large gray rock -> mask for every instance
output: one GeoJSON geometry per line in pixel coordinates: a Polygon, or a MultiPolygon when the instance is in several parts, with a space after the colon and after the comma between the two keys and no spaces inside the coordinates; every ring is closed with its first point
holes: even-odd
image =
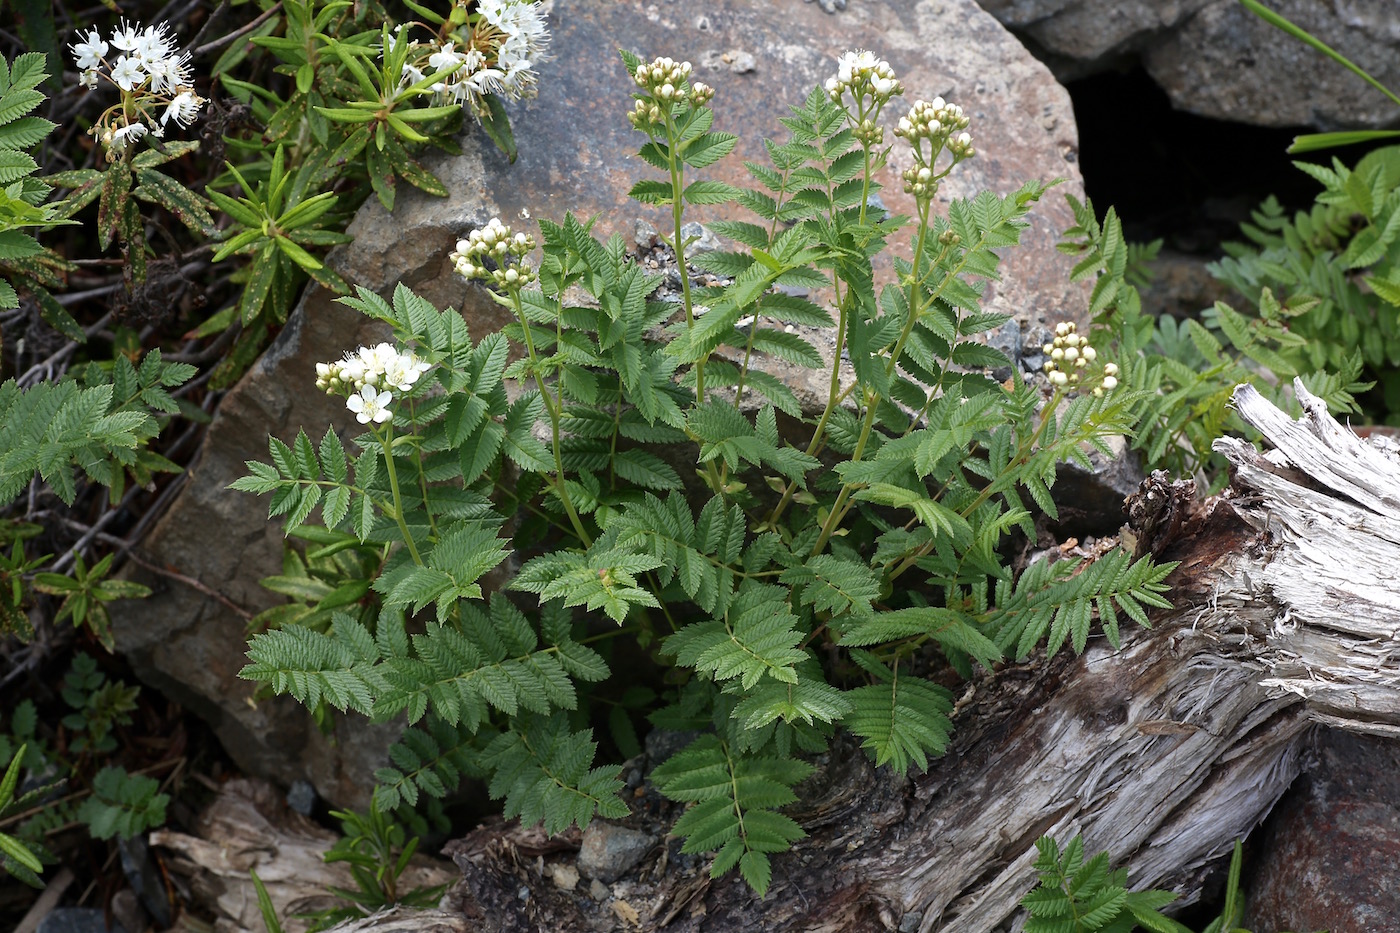
{"type": "MultiPolygon", "coordinates": [[[[1033,46],[1063,80],[1112,68],[1138,55],[1154,80],[1166,90],[1175,108],[1205,116],[1264,126],[1310,126],[1326,129],[1390,126],[1400,119],[1400,107],[1335,62],[1259,19],[1234,0],[981,0],[981,5],[1033,46]]],[[[1347,0],[1332,4],[1311,0],[1275,0],[1268,5],[1335,48],[1390,87],[1400,87],[1400,7],[1392,0],[1347,0]]]]}
{"type": "MultiPolygon", "coordinates": [[[[1217,0],[1196,13],[1144,55],[1144,64],[1155,81],[1167,91],[1175,107],[1204,116],[1266,126],[1312,126],[1325,129],[1388,127],[1400,119],[1400,107],[1328,57],[1262,21],[1233,0],[1217,0]]],[[[1400,88],[1400,6],[1392,0],[1361,0],[1324,4],[1309,0],[1278,0],[1269,5],[1337,50],[1389,87],[1400,88]]]]}
{"type": "Polygon", "coordinates": [[[1086,63],[1101,64],[1140,48],[1150,38],[1172,29],[1212,0],[1041,0],[981,0],[981,6],[1014,32],[1033,41],[1040,51],[1060,60],[1055,64],[1068,70],[1086,63]]]}
{"type": "MultiPolygon", "coordinates": [[[[698,75],[716,88],[716,127],[742,136],[739,152],[713,168],[712,177],[745,182],[741,159],[763,159],[762,135],[785,135],[777,120],[834,70],[837,55],[851,47],[871,47],[891,61],[913,97],[942,95],[965,106],[980,155],[954,175],[943,195],[967,196],[984,187],[1005,194],[1029,179],[1068,179],[1035,209],[1021,249],[1010,251],[991,301],[1033,328],[1084,309],[1087,292],[1066,282],[1071,262],[1053,248],[1059,232],[1073,222],[1061,194],[1084,195],[1076,163],[1077,133],[1068,96],[1047,70],[972,0],[858,4],[831,16],[817,4],[712,0],[699,8],[686,3],[621,4],[608,0],[555,0],[552,20],[554,60],[543,68],[540,97],[511,112],[521,157],[509,165],[479,132],[465,136],[462,156],[429,162],[451,193],[443,200],[401,190],[393,215],[371,198],[348,229],[356,241],[334,254],[333,264],[348,280],[386,293],[401,281],[439,305],[461,307],[475,338],[501,325],[499,310],[482,292],[456,278],[446,258],[460,236],[495,215],[528,230],[534,217],[599,216],[597,232],[634,238],[637,219],[661,223],[661,212],[630,202],[625,193],[634,179],[651,171],[634,155],[641,138],[626,124],[630,86],[615,49],[716,63],[716,72],[698,75]],[[742,74],[723,62],[744,62],[742,74]]],[[[275,344],[223,401],[187,486],[144,544],[153,558],[205,583],[253,612],[277,602],[257,581],[280,570],[281,524],[265,520],[266,501],[226,490],[250,458],[265,458],[268,431],[288,440],[303,426],[316,438],[331,424],[348,428],[344,406],[314,391],[314,363],[378,338],[375,329],[319,289],[311,290],[275,344]]],[[[157,594],[114,610],[117,643],[141,676],[210,720],[240,768],[285,784],[304,777],[333,805],[363,803],[393,731],[369,728],[359,718],[338,721],[332,738],[319,734],[303,710],[290,700],[252,702],[252,689],[235,676],[244,662],[244,623],[236,614],[182,586],[147,576],[157,594]]],[[[896,213],[913,213],[897,182],[906,159],[897,144],[884,202],[896,213]]],[[[731,209],[710,209],[694,219],[739,215],[731,209]]]]}

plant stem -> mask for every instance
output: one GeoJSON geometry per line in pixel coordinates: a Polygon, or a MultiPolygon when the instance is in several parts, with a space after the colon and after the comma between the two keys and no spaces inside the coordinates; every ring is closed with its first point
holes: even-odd
{"type": "Polygon", "coordinates": [[[524,311],[518,287],[509,290],[512,306],[521,324],[532,373],[550,420],[555,471],[552,485],[569,518],[573,530],[585,547],[590,546],[593,540],[585,528],[569,494],[564,477],[561,450],[560,407],[546,386],[540,371],[539,357],[534,344],[531,326],[524,311]]]}
{"type": "Polygon", "coordinates": [[[401,500],[400,489],[393,457],[393,433],[392,422],[390,422],[383,437],[379,438],[384,452],[387,474],[391,489],[395,519],[412,558],[417,566],[424,565],[413,538],[405,522],[401,500]]]}
{"type": "MultiPolygon", "coordinates": [[[[1006,467],[1007,472],[1023,464],[1032,452],[1044,433],[1058,406],[1066,395],[1056,387],[1051,398],[1041,411],[1041,419],[1035,431],[1030,438],[1018,445],[1017,451],[1006,467]]],[[[920,547],[891,572],[889,579],[893,580],[912,567],[920,557],[925,556],[933,546],[929,543],[920,547]]],[[[964,517],[971,514],[997,492],[997,484],[993,482],[987,485],[971,503],[958,513],[964,517]]]]}
{"type": "MultiPolygon", "coordinates": [[[[927,241],[930,201],[919,201],[919,225],[914,254],[913,266],[910,274],[907,319],[886,363],[887,376],[893,377],[904,346],[921,312],[921,303],[917,301],[920,278],[920,266],[927,241]]],[[[820,553],[848,513],[850,495],[855,486],[851,484],[843,484],[811,553],[815,555],[820,553]]],[[[871,433],[879,399],[873,392],[867,392],[865,413],[860,436],[852,454],[851,462],[861,461],[871,433]]]]}

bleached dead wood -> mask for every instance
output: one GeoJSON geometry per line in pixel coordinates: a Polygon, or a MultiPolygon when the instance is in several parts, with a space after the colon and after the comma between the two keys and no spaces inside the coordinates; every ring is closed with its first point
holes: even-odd
{"type": "MultiPolygon", "coordinates": [[[[288,933],[301,933],[311,924],[294,915],[338,906],[340,902],[328,892],[331,886],[354,890],[356,885],[346,862],[326,864],[322,856],[336,842],[337,835],[289,809],[276,789],[262,781],[237,779],[227,782],[196,820],[195,835],[162,830],[151,833],[150,842],[166,850],[174,873],[190,881],[190,899],[201,913],[214,915],[214,929],[220,933],[263,933],[264,927],[249,870],[257,871],[288,933]]],[[[408,889],[446,884],[454,880],[449,866],[416,856],[400,881],[408,889]]],[[[434,929],[461,931],[463,927],[380,927],[381,930],[434,929]]],[[[380,914],[374,921],[393,919],[380,914]]]]}
{"type": "MultiPolygon", "coordinates": [[[[1196,503],[1189,487],[1154,476],[1132,504],[1137,550],[1182,563],[1172,578],[1175,609],[1156,616],[1153,630],[1129,632],[1118,651],[1099,639],[1080,657],[1060,656],[1004,667],[970,686],[958,705],[954,746],[927,774],[906,782],[874,769],[850,742],[838,741],[793,814],[810,833],[791,854],[776,859],[772,890],[758,901],[735,876],[709,882],[706,861],[682,856],[675,841],[660,846],[601,900],[555,887],[550,862],[575,858],[516,826],[488,825],[448,848],[464,875],[452,897],[485,918],[482,931],[666,930],[686,931],[925,931],[980,933],[1017,926],[1017,901],[1032,885],[1033,841],[1044,832],[1065,839],[1082,831],[1090,849],[1109,848],[1133,864],[1132,885],[1174,888],[1187,903],[1199,896],[1207,867],[1260,820],[1296,776],[1308,730],[1314,724],[1400,736],[1400,463],[1392,452],[1354,437],[1299,385],[1305,416],[1295,422],[1245,386],[1236,391],[1236,406],[1274,448],[1264,456],[1236,439],[1217,442],[1234,469],[1227,495],[1196,503]]],[[[642,795],[628,824],[660,834],[675,813],[653,795],[642,795]]]]}

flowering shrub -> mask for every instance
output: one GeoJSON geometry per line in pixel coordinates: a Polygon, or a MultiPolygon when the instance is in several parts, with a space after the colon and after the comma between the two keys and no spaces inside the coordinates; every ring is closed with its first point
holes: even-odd
{"type": "Polygon", "coordinates": [[[251,639],[244,676],[321,711],[334,706],[381,720],[407,713],[411,726],[378,776],[381,808],[430,804],[467,775],[482,776],[507,813],[552,832],[627,812],[617,765],[595,765],[598,744],[588,723],[605,717],[619,751],[637,753],[630,711],[647,712],[654,726],[703,734],[652,772],[653,784],[679,807],[674,827],[688,853],[714,852],[713,876],[737,868],[760,895],[772,881],[772,859],[804,834],[782,811],[814,768],[801,758],[849,732],[879,766],[922,768],[948,747],[952,695],[930,677],[932,655],[960,674],[1067,642],[1082,651],[1095,619],[1116,643],[1120,613],[1144,625],[1170,567],[1113,550],[1092,561],[1037,562],[1016,574],[1003,558],[1007,536],[1034,533],[1030,501],[1053,517],[1055,467],[1125,431],[1136,393],[1117,383],[1116,369],[1067,322],[1058,329],[1046,376],[1000,383],[984,373],[1010,361],[975,338],[1009,318],[981,307],[981,293],[1045,186],[951,201],[945,217],[932,210],[941,180],[976,153],[963,111],[943,100],[914,102],[897,131],[917,155],[903,180],[917,207],[912,220],[869,209],[887,155],[881,113],[902,88],[890,65],[863,51],[841,57],[836,75],[785,120],[793,139],[768,145],[772,166],[751,164],[752,190],[686,176],[732,152],[737,137],[711,129],[713,89],[689,80],[689,63],[622,55],[636,89],[628,119],[646,138],[639,155],[663,177],[636,182],[633,197],[671,210],[667,240],[681,263],[705,269],[722,284],[700,286],[682,273],[679,300],[660,299],[661,278],[631,261],[621,237],[600,243],[576,217],[540,222],[539,238],[494,219],[459,242],[451,260],[462,277],[484,283],[515,322],[472,343],[457,312],[438,310],[400,285],[390,301],[362,289],[344,302],[393,327],[393,341],[317,366],[317,386],[342,397],[365,431],[346,447],[333,427],[320,442],[270,440],[271,463],[254,463],[233,488],[272,495],[271,508],[294,531],[320,509],[324,547],[361,554],[373,581],[361,601],[325,612],[308,602],[251,639]],[[686,256],[685,207],[732,200],[756,217],[711,225],[744,248],[686,256]],[[769,355],[830,372],[826,404],[811,413],[761,363],[769,355]],[[888,276],[875,273],[890,237],[908,234],[914,249],[888,276]],[[633,642],[626,685],[611,677],[623,639],[633,642]],[[835,352],[825,357],[804,334],[834,327],[835,352]],[[778,412],[804,423],[800,447],[778,431],[778,412]],[[790,285],[834,296],[827,307],[783,288],[790,285]],[[696,479],[687,485],[674,463],[694,457],[696,479]]]}
{"type": "Polygon", "coordinates": [[[479,118],[491,119],[493,94],[512,101],[535,96],[538,77],[534,67],[545,57],[548,35],[539,6],[531,0],[483,0],[471,12],[465,0],[456,0],[447,18],[424,14],[428,21],[440,27],[433,41],[412,43],[413,59],[403,65],[401,82],[406,85],[421,83],[427,75],[444,73],[443,78],[428,85],[431,92],[458,103],[479,118]]]}
{"type": "Polygon", "coordinates": [[[139,30],[123,21],[110,35],[110,44],[102,39],[97,29],[90,29],[83,39],[71,47],[82,85],[95,90],[102,81],[115,85],[121,92],[121,102],[107,109],[88,131],[107,149],[109,162],[119,158],[124,151],[148,132],[158,138],[163,137],[168,123],[173,120],[179,127],[190,127],[206,101],[195,93],[191,82],[189,54],[175,49],[164,24],[139,30]]]}

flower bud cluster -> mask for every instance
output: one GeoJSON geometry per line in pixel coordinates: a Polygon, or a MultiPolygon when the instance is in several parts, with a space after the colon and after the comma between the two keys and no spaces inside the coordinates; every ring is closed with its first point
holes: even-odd
{"type": "Polygon", "coordinates": [[[181,127],[189,127],[206,101],[194,93],[189,67],[189,53],[176,50],[166,24],[138,29],[123,20],[106,41],[95,27],[70,47],[80,72],[80,85],[95,89],[104,80],[122,91],[123,103],[107,109],[88,131],[106,148],[109,159],[115,159],[130,145],[147,134],[160,138],[172,120],[181,127]]]}
{"type": "Polygon", "coordinates": [[[970,122],[960,106],[946,102],[943,98],[937,97],[932,101],[916,100],[906,116],[900,119],[894,134],[908,141],[913,151],[915,164],[903,172],[904,190],[919,200],[930,200],[938,189],[938,183],[949,170],[937,171],[934,166],[937,156],[945,148],[950,152],[954,164],[976,155],[970,134],[964,131],[970,122]]]}
{"type": "Polygon", "coordinates": [[[458,241],[456,250],[449,257],[458,273],[468,279],[489,279],[502,289],[522,288],[532,283],[538,277],[533,268],[525,259],[537,246],[533,237],[525,233],[514,233],[494,216],[486,225],[471,232],[467,238],[458,241]],[[486,264],[489,259],[492,264],[491,268],[486,264]]]}
{"type": "Polygon", "coordinates": [[[1119,367],[1111,362],[1095,368],[1096,380],[1088,378],[1090,367],[1097,361],[1097,350],[1089,344],[1087,338],[1076,333],[1076,325],[1072,322],[1061,322],[1056,325],[1053,342],[1044,345],[1042,349],[1048,358],[1043,367],[1052,385],[1058,388],[1073,385],[1079,387],[1092,385],[1092,394],[1099,397],[1117,387],[1119,367]]]}
{"type": "Polygon", "coordinates": [[[633,110],[628,113],[628,120],[634,127],[645,131],[648,127],[662,122],[672,104],[687,104],[697,107],[708,103],[714,97],[714,89],[702,82],[687,83],[693,67],[689,61],[678,62],[668,57],[658,57],[651,62],[639,64],[632,76],[643,93],[637,96],[633,110]]]}
{"type": "Polygon", "coordinates": [[[348,353],[339,361],[316,364],[316,387],[331,395],[347,395],[347,406],[361,424],[382,423],[392,418],[392,412],[388,407],[393,398],[392,388],[407,393],[431,365],[410,351],[399,350],[386,342],[372,347],[359,347],[355,353],[348,353]]]}
{"type": "Polygon", "coordinates": [[[825,83],[826,92],[833,101],[840,102],[845,94],[849,93],[855,100],[858,109],[864,110],[866,98],[878,106],[903,93],[903,87],[889,63],[864,50],[845,52],[838,61],[838,72],[825,83]]]}

